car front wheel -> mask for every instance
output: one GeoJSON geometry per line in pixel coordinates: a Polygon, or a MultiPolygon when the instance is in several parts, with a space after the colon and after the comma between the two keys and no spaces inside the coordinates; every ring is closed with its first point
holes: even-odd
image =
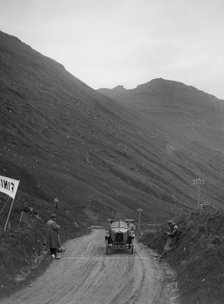
{"type": "Polygon", "coordinates": [[[109,252],[109,249],[108,240],[105,241],[106,245],[106,253],[108,256],[109,252]]]}

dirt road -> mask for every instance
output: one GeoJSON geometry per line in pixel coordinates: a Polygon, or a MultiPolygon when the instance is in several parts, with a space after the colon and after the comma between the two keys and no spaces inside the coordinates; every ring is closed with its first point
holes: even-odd
{"type": "Polygon", "coordinates": [[[163,268],[150,255],[145,247],[135,241],[135,250],[133,255],[126,251],[117,251],[107,256],[105,253],[104,230],[100,229],[94,229],[91,234],[68,242],[64,246],[66,250],[63,254],[61,260],[54,260],[53,262],[44,274],[27,287],[6,299],[0,301],[0,304],[104,304],[166,304],[177,303],[171,293],[174,285],[166,284],[166,279],[163,268]]]}

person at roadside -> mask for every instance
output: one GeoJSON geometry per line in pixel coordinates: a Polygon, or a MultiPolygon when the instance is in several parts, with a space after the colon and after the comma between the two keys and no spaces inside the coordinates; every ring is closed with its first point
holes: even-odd
{"type": "Polygon", "coordinates": [[[160,258],[162,258],[171,250],[172,250],[176,242],[178,230],[178,226],[176,225],[174,221],[170,220],[169,220],[167,224],[168,224],[168,231],[166,232],[167,238],[164,248],[164,250],[160,258]]]}
{"type": "Polygon", "coordinates": [[[56,224],[56,214],[52,213],[54,214],[51,214],[50,219],[47,223],[48,229],[48,243],[50,251],[51,254],[53,258],[55,258],[59,259],[60,257],[59,252],[61,252],[60,248],[61,248],[59,233],[60,226],[56,224]]]}
{"type": "Polygon", "coordinates": [[[132,222],[130,222],[129,225],[129,227],[131,231],[135,231],[135,224],[132,222]]]}

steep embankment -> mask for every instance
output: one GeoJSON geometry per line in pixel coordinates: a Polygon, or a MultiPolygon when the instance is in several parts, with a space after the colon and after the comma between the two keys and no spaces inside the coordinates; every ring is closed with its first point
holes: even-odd
{"type": "Polygon", "coordinates": [[[120,86],[113,89],[99,89],[100,92],[116,100],[127,108],[138,114],[146,126],[154,132],[155,141],[160,139],[164,143],[166,143],[166,150],[161,159],[161,164],[166,166],[166,174],[169,187],[172,188],[176,186],[175,195],[180,191],[187,192],[191,197],[192,191],[183,186],[193,184],[193,178],[198,177],[205,179],[205,183],[201,190],[202,200],[212,202],[222,207],[224,194],[223,187],[223,172],[224,168],[223,164],[224,154],[224,125],[223,121],[224,109],[224,102],[215,97],[183,83],[166,80],[160,78],[141,85],[134,89],[127,90],[120,86]],[[177,179],[168,178],[168,173],[170,168],[174,169],[177,179]]]}
{"type": "MultiPolygon", "coordinates": [[[[224,212],[208,205],[201,209],[176,218],[176,222],[179,228],[178,238],[174,249],[166,255],[166,261],[177,271],[178,287],[181,297],[181,303],[186,304],[204,303],[205,304],[222,304],[224,295],[224,277],[223,273],[224,269],[223,262],[224,243],[223,236],[224,230],[223,226],[224,216],[224,212]]],[[[143,242],[160,253],[162,253],[166,239],[165,234],[167,227],[162,226],[157,233],[146,233],[143,238],[143,242]]]]}

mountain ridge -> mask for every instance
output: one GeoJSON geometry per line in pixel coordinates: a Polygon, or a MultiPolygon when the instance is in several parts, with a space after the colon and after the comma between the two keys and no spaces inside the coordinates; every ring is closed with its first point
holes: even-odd
{"type": "Polygon", "coordinates": [[[125,92],[132,92],[138,90],[143,90],[146,88],[153,88],[153,86],[156,86],[160,88],[160,90],[162,85],[167,86],[170,84],[171,85],[174,87],[184,89],[190,89],[193,91],[200,92],[215,98],[215,99],[224,100],[218,98],[214,95],[199,89],[192,85],[188,85],[180,81],[176,81],[162,78],[163,77],[158,77],[160,78],[155,78],[142,84],[138,84],[135,88],[128,89],[126,88],[122,85],[118,85],[112,88],[105,88],[105,87],[97,89],[98,92],[110,94],[110,92],[118,92],[116,91],[125,92]]]}

